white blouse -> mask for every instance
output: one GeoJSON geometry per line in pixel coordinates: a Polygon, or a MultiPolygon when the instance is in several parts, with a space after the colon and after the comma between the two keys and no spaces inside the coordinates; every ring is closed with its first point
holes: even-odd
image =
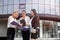
{"type": "Polygon", "coordinates": [[[8,28],[12,27],[10,28],[16,28],[16,26],[11,24],[11,22],[15,21],[16,23],[17,21],[17,20],[11,16],[9,16],[7,25],[7,29],[8,28]]]}
{"type": "MultiPolygon", "coordinates": [[[[29,24],[30,20],[30,17],[26,16],[25,15],[25,20],[26,24],[29,24]]],[[[24,26],[26,28],[30,28],[28,26],[24,26]]],[[[21,20],[22,20],[22,18],[18,19],[21,20]]]]}

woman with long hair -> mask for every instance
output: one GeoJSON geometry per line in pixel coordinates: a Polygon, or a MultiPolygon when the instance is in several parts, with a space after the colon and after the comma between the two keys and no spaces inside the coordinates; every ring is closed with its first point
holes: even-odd
{"type": "Polygon", "coordinates": [[[30,19],[27,15],[26,17],[26,11],[24,9],[22,12],[22,17],[20,19],[20,24],[22,24],[21,31],[23,40],[30,40],[30,30],[29,23],[30,19]]]}
{"type": "Polygon", "coordinates": [[[35,9],[31,9],[31,17],[32,15],[31,21],[31,25],[33,29],[33,31],[31,33],[31,40],[36,40],[38,37],[38,30],[40,25],[39,20],[40,20],[38,15],[37,14],[36,10],[35,9]]]}

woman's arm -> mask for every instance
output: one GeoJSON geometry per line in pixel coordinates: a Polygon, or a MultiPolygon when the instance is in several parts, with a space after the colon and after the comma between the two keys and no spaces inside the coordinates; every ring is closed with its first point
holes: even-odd
{"type": "Polygon", "coordinates": [[[30,26],[30,22],[29,24],[30,20],[30,17],[27,17],[27,21],[26,25],[29,26],[30,26]]]}

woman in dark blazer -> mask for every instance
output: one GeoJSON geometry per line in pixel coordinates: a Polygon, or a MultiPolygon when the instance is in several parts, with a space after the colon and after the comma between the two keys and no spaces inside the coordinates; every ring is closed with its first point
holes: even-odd
{"type": "Polygon", "coordinates": [[[33,31],[32,33],[31,31],[31,40],[36,40],[38,37],[38,30],[40,25],[39,20],[40,20],[38,15],[37,14],[36,10],[35,9],[31,9],[31,14],[32,16],[31,21],[31,25],[34,30],[33,31]]]}

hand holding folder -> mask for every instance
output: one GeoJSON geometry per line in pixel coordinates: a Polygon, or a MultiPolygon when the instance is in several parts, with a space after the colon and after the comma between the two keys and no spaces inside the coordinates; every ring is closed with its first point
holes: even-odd
{"type": "Polygon", "coordinates": [[[14,21],[10,23],[13,25],[20,26],[19,24],[14,21]]]}
{"type": "Polygon", "coordinates": [[[21,26],[26,26],[26,23],[24,19],[20,20],[20,23],[24,25],[21,26]]]}

